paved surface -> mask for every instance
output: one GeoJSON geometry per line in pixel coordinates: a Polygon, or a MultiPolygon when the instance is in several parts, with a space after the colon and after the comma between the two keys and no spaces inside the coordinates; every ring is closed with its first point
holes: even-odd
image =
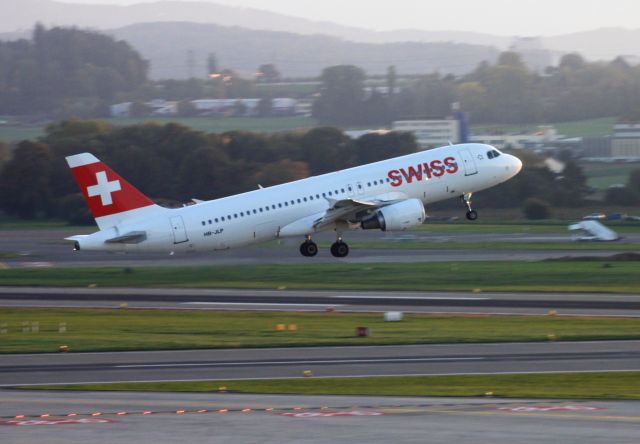
{"type": "MultiPolygon", "coordinates": [[[[226,251],[171,256],[159,254],[123,254],[99,252],[73,252],[71,243],[62,239],[75,234],[83,234],[76,230],[61,229],[57,230],[14,230],[0,231],[0,252],[17,254],[17,256],[4,258],[1,262],[10,267],[37,266],[146,266],[173,265],[234,265],[260,263],[287,264],[298,263],[302,260],[309,262],[334,262],[339,261],[331,255],[327,248],[322,249],[316,258],[302,258],[298,251],[299,240],[291,239],[226,251]]],[[[424,241],[442,244],[442,249],[419,250],[399,249],[353,249],[348,258],[338,260],[347,263],[471,261],[486,260],[538,260],[571,256],[607,256],[621,252],[617,250],[584,251],[568,250],[540,251],[534,250],[453,250],[447,248],[447,244],[454,242],[564,242],[572,240],[569,235],[493,234],[462,234],[419,232],[412,232],[404,237],[395,233],[388,233],[355,231],[348,234],[347,241],[385,241],[390,243],[407,241],[424,241]]],[[[332,233],[321,233],[314,239],[329,242],[334,240],[332,233]]],[[[640,243],[640,234],[625,235],[625,241],[640,243]]],[[[92,229],[83,229],[88,234],[92,229]]]]}
{"type": "Polygon", "coordinates": [[[309,396],[239,395],[225,394],[78,393],[0,391],[0,435],[3,444],[24,443],[44,443],[53,444],[75,442],[108,443],[164,443],[187,442],[228,443],[387,443],[552,443],[583,444],[599,443],[636,444],[640,431],[640,402],[578,401],[545,401],[488,399],[309,396]],[[16,420],[15,415],[27,415],[16,420]]]}
{"type": "Polygon", "coordinates": [[[545,314],[554,309],[564,315],[586,315],[640,316],[640,295],[593,294],[575,293],[501,293],[343,291],[287,290],[184,289],[78,288],[0,287],[0,306],[83,307],[117,307],[122,303],[127,303],[132,308],[213,309],[270,310],[324,310],[329,306],[341,311],[383,311],[394,310],[418,312],[545,314]]]}
{"type": "Polygon", "coordinates": [[[326,377],[344,376],[482,373],[569,371],[595,371],[640,370],[640,341],[596,341],[592,342],[569,342],[433,345],[289,348],[131,352],[3,355],[0,361],[0,385],[96,382],[262,378],[302,377],[304,370],[311,370],[315,376],[326,377]]]}

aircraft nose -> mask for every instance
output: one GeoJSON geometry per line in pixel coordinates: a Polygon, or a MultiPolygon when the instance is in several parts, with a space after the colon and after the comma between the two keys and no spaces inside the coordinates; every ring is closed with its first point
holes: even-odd
{"type": "Polygon", "coordinates": [[[518,174],[522,169],[523,165],[522,161],[518,158],[514,156],[511,156],[514,170],[514,175],[518,174]]]}

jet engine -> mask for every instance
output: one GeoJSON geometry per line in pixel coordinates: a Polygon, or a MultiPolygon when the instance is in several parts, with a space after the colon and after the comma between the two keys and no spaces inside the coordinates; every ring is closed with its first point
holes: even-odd
{"type": "Polygon", "coordinates": [[[362,229],[380,229],[383,231],[398,231],[405,230],[413,226],[423,223],[426,217],[425,209],[422,203],[419,199],[409,199],[379,209],[372,215],[361,222],[362,229]]]}

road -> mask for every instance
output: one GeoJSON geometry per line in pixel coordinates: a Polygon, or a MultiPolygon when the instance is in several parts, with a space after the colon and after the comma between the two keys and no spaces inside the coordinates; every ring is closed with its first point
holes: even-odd
{"type": "Polygon", "coordinates": [[[528,372],[640,370],[640,341],[596,341],[592,342],[567,342],[431,345],[244,349],[92,353],[4,355],[0,363],[0,386],[30,384],[178,380],[299,377],[308,369],[320,377],[390,375],[528,372]]]}

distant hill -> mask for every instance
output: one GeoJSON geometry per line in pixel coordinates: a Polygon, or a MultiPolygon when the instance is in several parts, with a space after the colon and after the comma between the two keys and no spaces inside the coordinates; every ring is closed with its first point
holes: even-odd
{"type": "Polygon", "coordinates": [[[68,26],[72,25],[100,29],[111,29],[139,23],[176,22],[180,21],[198,23],[216,24],[224,26],[239,26],[247,29],[281,31],[307,35],[322,34],[365,43],[384,43],[406,41],[420,41],[425,42],[446,41],[506,47],[510,41],[510,37],[500,37],[487,34],[470,32],[413,30],[385,31],[380,32],[354,27],[350,27],[328,22],[317,21],[251,8],[243,8],[198,1],[180,2],[167,0],[123,6],[98,4],[86,5],[80,0],[75,3],[63,3],[51,0],[0,0],[0,10],[12,12],[0,16],[0,32],[24,31],[32,28],[35,23],[39,21],[48,26],[68,26]]]}
{"type": "MultiPolygon", "coordinates": [[[[68,3],[51,0],[0,0],[0,10],[11,12],[0,15],[0,33],[11,33],[30,30],[37,21],[46,25],[75,26],[104,30],[121,28],[136,24],[170,22],[186,22],[224,26],[236,26],[253,30],[279,31],[310,36],[325,35],[359,43],[440,42],[446,42],[490,46],[503,50],[510,46],[513,37],[494,35],[487,33],[456,31],[436,31],[412,29],[385,31],[377,31],[340,25],[329,22],[316,21],[257,9],[236,7],[200,1],[180,2],[168,0],[124,6],[97,4],[68,3]]],[[[640,47],[636,44],[640,39],[640,29],[604,28],[591,31],[542,38],[545,48],[560,53],[579,52],[589,59],[609,60],[619,55],[640,57],[640,47]]]]}
{"type": "Polygon", "coordinates": [[[205,61],[208,53],[216,53],[220,66],[234,69],[246,75],[254,73],[261,63],[275,63],[285,77],[306,77],[319,75],[324,67],[339,64],[353,64],[363,68],[370,74],[384,74],[390,65],[395,65],[399,73],[410,74],[438,71],[444,74],[449,73],[459,74],[471,71],[483,60],[494,61],[499,53],[494,47],[451,43],[399,43],[377,44],[350,42],[333,37],[315,35],[307,36],[282,32],[249,30],[241,28],[189,23],[152,23],[133,25],[107,32],[128,42],[151,62],[151,77],[156,78],[185,78],[188,73],[187,53],[192,50],[197,76],[205,75],[205,61]]]}

